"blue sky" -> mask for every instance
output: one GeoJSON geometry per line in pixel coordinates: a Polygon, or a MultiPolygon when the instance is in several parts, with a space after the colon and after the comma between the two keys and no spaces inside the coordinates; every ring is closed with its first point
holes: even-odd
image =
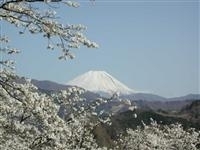
{"type": "Polygon", "coordinates": [[[78,9],[70,8],[59,5],[59,9],[56,10],[61,22],[66,23],[80,23],[86,25],[87,29],[85,33],[89,39],[95,41],[100,45],[99,49],[88,49],[83,47],[73,51],[77,57],[73,60],[65,61],[60,61],[56,58],[60,55],[59,51],[50,51],[46,49],[47,43],[42,37],[42,35],[36,35],[32,36],[28,33],[22,36],[17,34],[19,30],[12,26],[1,22],[2,32],[8,34],[11,40],[11,45],[22,50],[22,53],[14,58],[17,62],[16,71],[20,75],[41,80],[51,80],[61,83],[65,83],[70,80],[79,75],[90,70],[102,70],[106,71],[113,76],[129,87],[140,91],[148,91],[163,96],[169,97],[185,95],[191,93],[200,93],[198,85],[200,85],[199,76],[200,72],[199,61],[200,54],[199,53],[199,2],[196,0],[163,1],[159,0],[152,1],[148,0],[142,1],[121,1],[117,0],[109,1],[96,0],[95,5],[88,1],[80,1],[81,6],[78,9]]]}

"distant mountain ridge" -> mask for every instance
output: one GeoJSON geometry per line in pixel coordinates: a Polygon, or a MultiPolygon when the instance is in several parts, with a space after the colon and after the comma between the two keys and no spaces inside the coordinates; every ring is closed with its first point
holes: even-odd
{"type": "MultiPolygon", "coordinates": [[[[164,110],[168,110],[172,111],[174,110],[178,111],[183,108],[183,107],[192,103],[192,101],[196,100],[200,100],[200,94],[189,94],[185,96],[183,96],[172,98],[166,98],[158,95],[147,93],[134,93],[136,94],[125,95],[119,96],[124,99],[129,99],[140,108],[148,110],[157,110],[161,109],[164,110]]],[[[41,81],[33,79],[30,81],[36,86],[37,86],[40,91],[45,92],[56,92],[60,90],[64,90],[72,86],[67,85],[59,84],[55,82],[49,81],[41,81]]],[[[118,111],[122,111],[127,110],[126,106],[122,104],[119,102],[115,102],[113,103],[109,103],[107,107],[110,109],[116,109],[114,110],[121,109],[118,111]]],[[[99,95],[99,94],[88,91],[87,91],[81,96],[83,97],[90,101],[94,100],[102,96],[99,95]]]]}
{"type": "MultiPolygon", "coordinates": [[[[134,100],[137,101],[141,100],[144,101],[164,101],[162,102],[168,101],[172,101],[189,100],[200,100],[200,94],[190,94],[183,96],[171,98],[166,98],[155,94],[147,93],[137,93],[133,94],[120,96],[123,98],[127,98],[134,101],[134,100]]],[[[40,89],[44,90],[53,91],[57,91],[66,89],[72,86],[70,85],[65,85],[50,81],[46,80],[42,81],[34,79],[32,79],[31,82],[40,89]]],[[[94,95],[98,95],[98,96],[100,95],[96,94],[94,95]]]]}
{"type": "Polygon", "coordinates": [[[175,97],[168,98],[154,94],[150,93],[135,93],[133,94],[128,95],[124,95],[121,97],[129,98],[131,100],[138,100],[153,101],[164,101],[162,102],[169,101],[178,101],[183,100],[181,101],[186,100],[200,100],[200,94],[188,94],[183,96],[175,97]]]}
{"type": "Polygon", "coordinates": [[[35,79],[31,79],[31,83],[37,87],[42,90],[53,91],[57,91],[64,90],[70,87],[72,86],[60,84],[52,81],[46,80],[40,81],[35,79]]]}
{"type": "Polygon", "coordinates": [[[190,99],[196,100],[200,100],[200,94],[188,94],[188,95],[177,97],[172,98],[168,98],[169,101],[177,101],[181,99],[184,100],[192,100],[190,99]]]}

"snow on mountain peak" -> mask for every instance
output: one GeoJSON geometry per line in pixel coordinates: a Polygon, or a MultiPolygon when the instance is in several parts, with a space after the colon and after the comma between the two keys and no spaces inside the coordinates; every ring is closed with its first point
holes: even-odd
{"type": "Polygon", "coordinates": [[[89,71],[85,73],[68,82],[67,84],[69,85],[73,85],[78,86],[90,91],[100,93],[105,93],[112,94],[117,92],[118,93],[122,95],[125,95],[130,94],[135,92],[129,88],[116,79],[106,72],[104,71],[89,71]]]}

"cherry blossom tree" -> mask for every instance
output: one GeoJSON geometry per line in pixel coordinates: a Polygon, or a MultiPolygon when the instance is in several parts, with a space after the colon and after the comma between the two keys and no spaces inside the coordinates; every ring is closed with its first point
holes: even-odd
{"type": "MultiPolygon", "coordinates": [[[[80,109],[81,113],[80,114],[74,105],[70,105],[74,110],[74,112],[70,111],[70,115],[66,114],[67,117],[66,120],[59,117],[58,112],[61,105],[56,105],[54,97],[38,92],[36,87],[32,85],[28,80],[26,83],[20,84],[10,80],[10,81],[0,85],[0,140],[1,144],[0,149],[86,149],[90,148],[94,149],[98,149],[98,145],[96,143],[92,133],[92,130],[95,124],[95,120],[94,122],[89,121],[91,114],[89,111],[84,110],[84,108],[80,109]]],[[[83,90],[76,88],[71,88],[65,91],[60,95],[62,103],[67,104],[73,102],[73,103],[83,101],[79,97],[83,90]],[[66,95],[70,96],[70,99],[63,99],[66,95]]]]}
{"type": "Polygon", "coordinates": [[[162,125],[157,124],[153,119],[151,125],[145,125],[143,122],[143,127],[139,127],[135,130],[129,129],[127,131],[127,135],[121,137],[119,140],[120,149],[125,149],[138,150],[142,149],[149,150],[157,150],[155,149],[164,150],[196,150],[200,149],[200,133],[199,131],[195,131],[195,129],[184,130],[182,126],[180,124],[162,125]]]}
{"type": "MultiPolygon", "coordinates": [[[[8,59],[0,61],[1,68],[0,73],[0,149],[89,149],[97,149],[98,147],[94,139],[92,132],[93,127],[99,120],[93,122],[88,121],[92,115],[96,105],[92,104],[91,107],[89,104],[85,107],[81,105],[82,99],[78,96],[84,91],[74,87],[50,96],[38,91],[36,87],[31,84],[29,80],[18,77],[14,72],[14,62],[8,59]],[[66,115],[65,119],[61,118],[58,114],[61,105],[63,105],[71,110],[66,115]]],[[[87,29],[82,25],[71,25],[69,24],[65,25],[61,24],[56,21],[56,12],[52,10],[43,11],[38,5],[37,3],[44,5],[50,5],[54,3],[61,3],[71,7],[79,7],[78,3],[70,1],[52,0],[53,1],[33,0],[4,0],[0,2],[0,17],[1,21],[6,21],[20,29],[19,34],[24,34],[27,30],[32,34],[42,34],[44,38],[47,38],[48,43],[47,48],[52,49],[56,48],[61,50],[62,54],[59,59],[73,58],[74,56],[69,50],[73,48],[78,48],[82,45],[92,48],[99,47],[96,43],[89,41],[83,34],[83,30],[87,29]]],[[[0,40],[1,44],[0,54],[9,55],[19,53],[18,50],[9,46],[9,38],[1,34],[0,40]]]]}
{"type": "MultiPolygon", "coordinates": [[[[85,100],[79,96],[85,91],[80,88],[74,87],[49,95],[42,93],[33,85],[31,83],[29,79],[19,77],[13,72],[14,64],[12,60],[3,60],[0,62],[2,66],[0,73],[0,144],[1,142],[0,149],[49,149],[100,149],[95,140],[92,131],[95,126],[101,121],[108,122],[108,121],[99,117],[99,120],[95,111],[96,106],[107,101],[104,99],[98,99],[90,104],[85,102],[85,100]],[[58,114],[62,105],[69,111],[65,113],[63,118],[58,114]],[[91,119],[94,115],[98,119],[91,121],[91,119]]],[[[8,46],[8,39],[5,37],[1,37],[0,41],[6,46],[0,50],[7,55],[18,53],[19,51],[8,46]]]]}

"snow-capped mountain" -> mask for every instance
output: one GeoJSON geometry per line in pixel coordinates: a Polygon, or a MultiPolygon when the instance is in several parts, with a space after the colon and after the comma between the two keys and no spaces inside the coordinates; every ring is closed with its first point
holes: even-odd
{"type": "Polygon", "coordinates": [[[118,93],[121,95],[126,95],[135,93],[133,92],[135,91],[129,88],[125,85],[116,79],[106,72],[104,71],[89,71],[85,73],[68,82],[67,81],[67,85],[72,85],[76,86],[81,87],[89,91],[96,92],[96,93],[105,94],[105,93],[109,94],[109,95],[117,92],[118,93]]]}

